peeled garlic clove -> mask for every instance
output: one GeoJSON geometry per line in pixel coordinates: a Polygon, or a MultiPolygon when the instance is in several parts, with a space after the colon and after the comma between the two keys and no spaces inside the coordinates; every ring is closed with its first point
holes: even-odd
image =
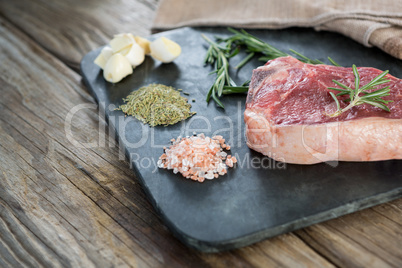
{"type": "Polygon", "coordinates": [[[128,60],[133,67],[135,67],[139,65],[143,62],[145,58],[145,54],[144,51],[140,45],[136,43],[133,43],[130,49],[127,54],[124,54],[122,53],[128,60]]]}
{"type": "Polygon", "coordinates": [[[111,49],[112,47],[113,53],[118,53],[128,49],[134,43],[135,43],[134,37],[130,34],[117,34],[119,35],[115,35],[113,39],[109,42],[111,49]]]}
{"type": "Polygon", "coordinates": [[[148,40],[142,37],[138,36],[134,36],[136,43],[140,45],[143,49],[145,54],[148,55],[150,54],[150,43],[152,43],[148,40]]]}
{"type": "Polygon", "coordinates": [[[132,43],[131,45],[119,51],[118,53],[122,54],[123,56],[129,53],[132,47],[132,43]]]}
{"type": "Polygon", "coordinates": [[[113,36],[116,37],[122,37],[130,39],[134,42],[136,41],[135,38],[135,36],[133,34],[129,33],[121,33],[113,36]]]}
{"type": "Polygon", "coordinates": [[[94,63],[100,67],[102,69],[104,69],[105,66],[110,57],[112,56],[113,52],[111,48],[106,46],[106,47],[103,48],[98,56],[94,61],[94,63]]]}
{"type": "Polygon", "coordinates": [[[168,63],[171,62],[178,57],[181,53],[181,47],[175,42],[171,40],[164,37],[162,37],[150,43],[151,56],[156,59],[164,63],[168,63]]]}
{"type": "Polygon", "coordinates": [[[107,62],[104,69],[103,75],[105,79],[109,82],[114,83],[116,83],[120,81],[125,77],[133,72],[132,66],[126,57],[119,53],[115,53],[117,54],[113,54],[107,62]]]}

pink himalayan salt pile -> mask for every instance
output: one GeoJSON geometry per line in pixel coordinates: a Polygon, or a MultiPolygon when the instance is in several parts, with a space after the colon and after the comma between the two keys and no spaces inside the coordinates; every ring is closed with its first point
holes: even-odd
{"type": "Polygon", "coordinates": [[[233,167],[233,164],[237,162],[237,159],[223,151],[223,149],[230,150],[230,146],[228,146],[222,136],[218,135],[211,138],[207,137],[203,134],[199,134],[196,136],[186,137],[184,138],[172,139],[172,144],[169,148],[165,148],[165,153],[161,155],[158,161],[158,167],[160,168],[173,169],[174,174],[181,173],[186,178],[201,182],[207,179],[211,180],[227,173],[227,167],[233,167]]]}

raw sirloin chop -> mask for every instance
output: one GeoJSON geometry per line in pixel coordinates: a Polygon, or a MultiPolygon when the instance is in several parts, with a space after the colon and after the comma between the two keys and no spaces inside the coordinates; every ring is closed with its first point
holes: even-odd
{"type": "MultiPolygon", "coordinates": [[[[247,143],[250,148],[279,161],[298,164],[311,164],[328,161],[373,161],[393,159],[402,159],[402,80],[390,75],[385,76],[392,81],[380,86],[390,86],[390,96],[384,97],[383,100],[394,100],[387,104],[391,112],[385,111],[372,105],[364,104],[354,107],[337,117],[328,116],[336,111],[336,104],[330,94],[328,87],[338,87],[332,80],[334,79],[354,89],[354,78],[352,68],[348,68],[325,65],[313,65],[303,63],[292,57],[282,57],[270,61],[253,71],[246,103],[245,116],[247,143]]],[[[359,67],[358,71],[361,77],[360,86],[364,85],[383,72],[378,69],[359,67]]],[[[348,106],[346,102],[340,101],[341,108],[348,106]]],[[[332,91],[336,94],[340,92],[332,91]]]]}

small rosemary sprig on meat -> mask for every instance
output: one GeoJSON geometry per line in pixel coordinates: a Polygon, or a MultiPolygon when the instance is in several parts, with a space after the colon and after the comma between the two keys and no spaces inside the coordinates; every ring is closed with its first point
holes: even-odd
{"type": "MultiPolygon", "coordinates": [[[[222,108],[225,107],[219,99],[220,95],[237,94],[242,94],[247,93],[249,81],[238,87],[229,75],[229,59],[233,57],[239,53],[241,47],[245,47],[248,54],[235,68],[239,69],[252,59],[256,54],[260,54],[264,55],[258,59],[265,62],[269,60],[290,55],[259,39],[243,30],[238,31],[231,28],[227,29],[234,34],[227,38],[217,38],[217,42],[214,42],[204,35],[201,36],[210,44],[205,58],[204,63],[213,65],[216,70],[210,73],[216,73],[216,77],[214,82],[208,92],[206,100],[208,103],[211,98],[222,108]]],[[[324,63],[316,59],[311,59],[293,50],[290,50],[295,56],[299,60],[306,63],[315,64],[322,64],[324,63]]],[[[328,57],[328,58],[332,64],[339,66],[335,61],[328,57]]]]}
{"type": "Polygon", "coordinates": [[[333,90],[339,91],[341,92],[335,95],[332,91],[330,94],[335,101],[337,106],[337,110],[332,114],[327,115],[333,117],[339,116],[339,115],[355,106],[357,106],[366,103],[380,108],[386,111],[390,112],[389,108],[385,105],[393,100],[385,100],[381,98],[390,95],[390,87],[388,86],[376,90],[371,92],[367,91],[373,89],[380,85],[392,81],[384,77],[390,72],[387,70],[383,72],[367,84],[361,87],[360,86],[360,76],[357,69],[354,64],[352,67],[355,78],[355,90],[335,80],[331,80],[335,83],[342,88],[327,87],[333,90]],[[340,108],[340,103],[336,96],[340,96],[348,94],[349,98],[343,101],[351,102],[344,108],[340,108]]]}

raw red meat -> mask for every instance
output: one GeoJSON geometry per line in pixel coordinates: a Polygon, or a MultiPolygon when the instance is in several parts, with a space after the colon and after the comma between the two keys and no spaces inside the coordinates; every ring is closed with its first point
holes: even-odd
{"type": "MultiPolygon", "coordinates": [[[[268,62],[264,65],[254,70],[247,99],[245,114],[247,144],[251,148],[277,160],[291,163],[308,164],[334,160],[347,161],[371,161],[391,159],[402,159],[402,80],[390,75],[386,77],[392,81],[381,86],[389,85],[391,95],[383,99],[394,101],[387,105],[391,112],[366,104],[356,106],[337,117],[329,117],[336,109],[336,105],[329,93],[328,87],[338,87],[332,80],[334,79],[353,88],[355,79],[351,68],[338,67],[326,65],[313,65],[303,63],[292,57],[282,57],[268,62]]],[[[358,67],[361,80],[360,85],[365,85],[383,71],[373,68],[358,67]]],[[[345,107],[348,103],[341,101],[341,107],[345,107]]]]}

